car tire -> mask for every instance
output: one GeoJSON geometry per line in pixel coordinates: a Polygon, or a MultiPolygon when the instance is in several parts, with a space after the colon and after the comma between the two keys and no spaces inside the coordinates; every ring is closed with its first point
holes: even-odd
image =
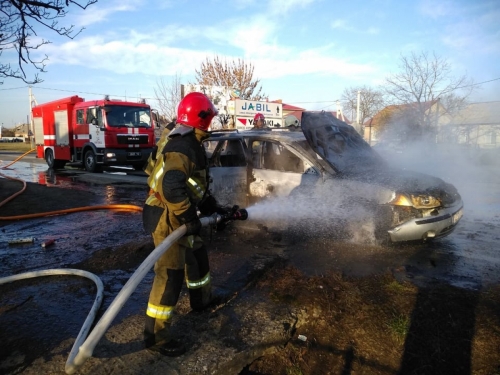
{"type": "Polygon", "coordinates": [[[101,165],[100,167],[97,163],[96,154],[92,151],[94,150],[89,150],[85,152],[84,160],[83,162],[85,170],[89,172],[90,173],[97,173],[102,171],[101,165]]]}
{"type": "Polygon", "coordinates": [[[49,168],[54,170],[59,169],[63,169],[67,161],[55,159],[54,155],[53,150],[49,148],[49,149],[46,150],[45,157],[46,162],[49,168]]]}

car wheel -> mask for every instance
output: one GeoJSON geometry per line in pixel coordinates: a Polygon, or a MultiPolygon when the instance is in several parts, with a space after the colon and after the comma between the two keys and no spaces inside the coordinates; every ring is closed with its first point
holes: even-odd
{"type": "Polygon", "coordinates": [[[97,172],[101,172],[101,167],[97,165],[97,160],[95,154],[92,149],[85,152],[84,160],[84,164],[85,170],[86,170],[91,173],[97,172]]]}

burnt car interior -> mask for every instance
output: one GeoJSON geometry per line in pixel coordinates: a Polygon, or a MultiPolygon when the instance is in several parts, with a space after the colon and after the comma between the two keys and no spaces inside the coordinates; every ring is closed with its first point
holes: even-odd
{"type": "Polygon", "coordinates": [[[211,146],[216,148],[211,152],[212,157],[210,159],[209,163],[209,167],[239,167],[247,165],[246,160],[244,149],[242,144],[240,140],[222,140],[218,146],[209,145],[206,147],[209,152],[211,146]],[[219,152],[216,150],[219,149],[219,152]]]}
{"type": "MultiPolygon", "coordinates": [[[[283,172],[304,173],[304,162],[278,142],[266,141],[257,141],[255,140],[251,142],[252,158],[252,166],[256,169],[263,169],[274,170],[283,172]]],[[[210,141],[205,143],[205,147],[209,156],[209,167],[242,167],[247,165],[244,146],[240,140],[222,140],[219,142],[210,141]]]]}
{"type": "Polygon", "coordinates": [[[302,160],[284,147],[284,146],[277,142],[272,142],[268,141],[262,142],[254,141],[252,144],[253,167],[257,169],[264,169],[275,170],[285,172],[300,173],[304,173],[304,165],[302,160]]]}

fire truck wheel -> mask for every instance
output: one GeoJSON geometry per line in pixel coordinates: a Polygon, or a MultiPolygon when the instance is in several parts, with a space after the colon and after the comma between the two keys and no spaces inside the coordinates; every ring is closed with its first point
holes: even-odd
{"type": "Polygon", "coordinates": [[[84,161],[84,166],[87,171],[91,173],[98,172],[102,171],[101,170],[100,166],[97,165],[97,162],[95,154],[92,150],[88,150],[85,154],[84,161]]]}
{"type": "Polygon", "coordinates": [[[61,169],[65,167],[66,161],[60,160],[58,160],[54,158],[54,154],[52,149],[47,149],[45,155],[45,159],[47,164],[50,169],[61,169]]]}

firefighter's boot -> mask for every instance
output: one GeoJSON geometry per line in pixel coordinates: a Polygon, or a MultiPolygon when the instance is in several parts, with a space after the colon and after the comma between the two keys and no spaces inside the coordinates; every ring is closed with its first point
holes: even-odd
{"type": "Polygon", "coordinates": [[[185,353],[186,349],[182,342],[179,341],[172,338],[170,331],[171,324],[163,320],[156,320],[146,315],[146,323],[144,333],[144,342],[146,349],[155,352],[157,352],[163,355],[171,357],[176,357],[185,353]],[[155,324],[157,328],[162,328],[155,332],[155,324]]]}
{"type": "Polygon", "coordinates": [[[148,350],[159,353],[165,356],[174,357],[180,356],[186,352],[186,348],[183,343],[175,339],[171,339],[167,341],[161,341],[150,346],[149,347],[146,341],[146,346],[148,350]]]}

